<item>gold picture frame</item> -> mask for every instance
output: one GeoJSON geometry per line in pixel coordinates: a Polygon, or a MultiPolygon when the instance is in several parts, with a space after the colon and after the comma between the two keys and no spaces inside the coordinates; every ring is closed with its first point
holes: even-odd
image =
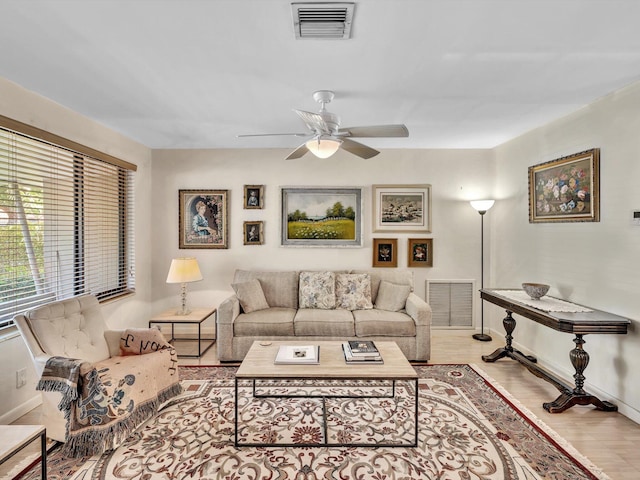
{"type": "Polygon", "coordinates": [[[264,242],[264,221],[243,221],[243,239],[244,245],[262,245],[264,242]]]}
{"type": "Polygon", "coordinates": [[[373,238],[373,256],[372,267],[384,267],[395,268],[398,264],[398,259],[397,250],[398,240],[395,238],[373,238]]]}
{"type": "Polygon", "coordinates": [[[600,222],[600,196],[599,187],[600,153],[598,147],[589,150],[533,166],[528,168],[529,180],[529,223],[557,222],[600,222]]]}
{"type": "Polygon", "coordinates": [[[264,185],[244,185],[243,209],[264,209],[264,185]]]}
{"type": "Polygon", "coordinates": [[[179,249],[228,249],[228,190],[204,190],[186,189],[179,191],[179,220],[178,224],[179,244],[179,249]]]}
{"type": "Polygon", "coordinates": [[[412,268],[421,267],[433,267],[433,239],[429,238],[410,238],[408,241],[408,267],[412,268]]]}

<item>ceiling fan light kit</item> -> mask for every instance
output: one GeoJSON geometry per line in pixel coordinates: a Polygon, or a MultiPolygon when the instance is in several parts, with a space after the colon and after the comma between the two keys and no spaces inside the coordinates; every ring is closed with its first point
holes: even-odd
{"type": "Polygon", "coordinates": [[[319,136],[309,140],[305,144],[306,148],[314,155],[319,158],[325,159],[330,157],[338,151],[343,141],[327,137],[319,136]]]}
{"type": "Polygon", "coordinates": [[[408,128],[403,124],[348,127],[340,128],[341,121],[339,116],[326,110],[326,105],[332,101],[335,95],[333,91],[325,90],[314,91],[313,97],[315,101],[321,104],[321,110],[317,113],[294,109],[294,111],[306,125],[309,132],[303,133],[242,134],[237,137],[262,136],[267,136],[271,135],[278,136],[286,135],[311,138],[297,148],[285,158],[289,160],[299,158],[310,152],[319,158],[329,158],[341,148],[363,159],[371,158],[381,152],[351,139],[353,138],[363,137],[374,138],[409,137],[408,128]]]}

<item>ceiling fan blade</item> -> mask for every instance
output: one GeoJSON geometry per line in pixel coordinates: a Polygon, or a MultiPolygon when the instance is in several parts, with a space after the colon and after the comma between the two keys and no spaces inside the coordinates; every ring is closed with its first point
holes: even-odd
{"type": "Polygon", "coordinates": [[[294,109],[294,111],[304,122],[311,131],[317,134],[331,134],[329,127],[321,115],[311,112],[294,109]]]}
{"type": "Polygon", "coordinates": [[[236,135],[237,138],[246,137],[252,137],[273,136],[288,136],[305,137],[311,135],[308,133],[265,133],[263,134],[242,134],[236,135]]]}
{"type": "Polygon", "coordinates": [[[402,124],[397,124],[393,125],[382,125],[370,126],[348,127],[341,128],[338,132],[338,135],[344,135],[350,137],[366,137],[370,138],[379,137],[408,137],[409,133],[407,127],[402,124]]]}
{"type": "Polygon", "coordinates": [[[375,156],[381,152],[355,141],[345,138],[342,141],[341,148],[351,153],[364,159],[368,159],[375,156]]]}
{"type": "Polygon", "coordinates": [[[303,156],[309,151],[307,147],[306,148],[306,143],[304,143],[301,145],[295,150],[286,157],[286,160],[289,160],[301,158],[303,156]]]}

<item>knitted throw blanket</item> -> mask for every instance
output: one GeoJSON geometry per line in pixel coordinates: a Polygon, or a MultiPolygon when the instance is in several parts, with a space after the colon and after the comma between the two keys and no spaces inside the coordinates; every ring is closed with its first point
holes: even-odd
{"type": "Polygon", "coordinates": [[[132,356],[118,356],[93,364],[80,360],[52,356],[48,361],[37,386],[37,390],[61,392],[62,399],[58,407],[67,419],[65,454],[76,457],[97,454],[117,447],[134,431],[136,427],[156,413],[160,405],[181,392],[177,367],[177,355],[175,349],[170,346],[148,354],[132,356]]]}

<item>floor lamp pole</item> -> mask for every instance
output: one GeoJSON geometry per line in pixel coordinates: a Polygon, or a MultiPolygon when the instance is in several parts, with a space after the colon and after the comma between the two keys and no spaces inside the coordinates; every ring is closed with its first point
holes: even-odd
{"type": "MultiPolygon", "coordinates": [[[[483,221],[486,210],[477,210],[481,217],[481,288],[484,288],[484,242],[483,221]]],[[[481,333],[473,334],[473,338],[479,341],[490,341],[493,339],[490,335],[484,333],[484,304],[481,299],[481,333]]]]}

